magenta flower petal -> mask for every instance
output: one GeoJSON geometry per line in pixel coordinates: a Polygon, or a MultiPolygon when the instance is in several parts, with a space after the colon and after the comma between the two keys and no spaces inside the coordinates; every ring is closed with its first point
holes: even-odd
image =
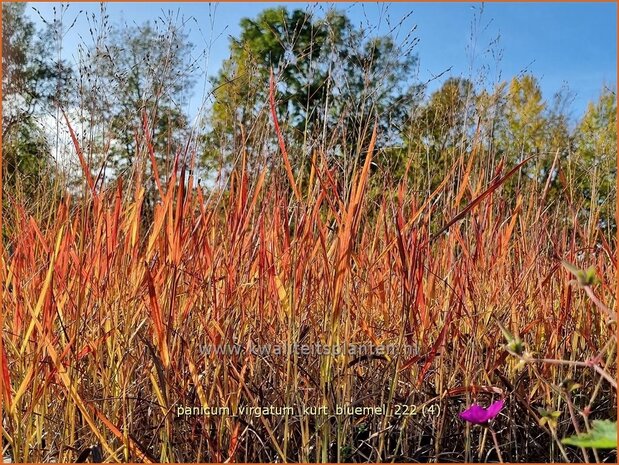
{"type": "Polygon", "coordinates": [[[487,411],[488,413],[489,419],[493,419],[499,414],[502,409],[504,405],[504,399],[502,399],[495,402],[488,407],[487,411]]]}
{"type": "Polygon", "coordinates": [[[470,423],[482,425],[495,418],[501,411],[504,405],[504,400],[499,400],[490,405],[488,409],[484,408],[477,404],[474,404],[464,411],[459,414],[460,418],[470,423]]]}
{"type": "Polygon", "coordinates": [[[471,423],[476,424],[485,424],[488,420],[488,414],[487,410],[476,404],[474,404],[464,411],[460,413],[460,418],[471,423]]]}

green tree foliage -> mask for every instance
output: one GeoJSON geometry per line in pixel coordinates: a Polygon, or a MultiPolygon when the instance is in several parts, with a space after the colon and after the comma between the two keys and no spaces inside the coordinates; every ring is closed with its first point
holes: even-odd
{"type": "Polygon", "coordinates": [[[137,153],[136,140],[143,141],[143,114],[147,117],[150,134],[161,174],[165,174],[178,150],[182,149],[188,138],[188,123],[183,107],[193,82],[194,63],[190,61],[192,46],[182,28],[171,17],[138,26],[109,26],[105,13],[100,23],[101,31],[85,54],[80,67],[82,88],[80,92],[86,112],[85,122],[91,126],[87,144],[92,150],[93,159],[110,161],[116,176],[132,166],[137,153]],[[95,131],[93,125],[103,126],[101,130],[95,131]]]}
{"type": "Polygon", "coordinates": [[[566,158],[571,148],[571,140],[567,117],[564,109],[567,96],[557,92],[551,105],[545,100],[537,80],[534,76],[528,74],[521,77],[516,77],[511,80],[504,97],[502,119],[499,123],[498,146],[499,150],[506,155],[506,160],[514,163],[528,157],[535,157],[523,171],[529,179],[533,180],[544,186],[549,177],[553,187],[556,188],[556,173],[550,172],[557,153],[561,160],[566,158]]]}
{"type": "MultiPolygon", "coordinates": [[[[2,91],[3,111],[2,126],[3,174],[6,188],[13,188],[18,184],[30,195],[48,179],[43,179],[43,173],[50,164],[50,146],[41,125],[41,118],[45,110],[56,104],[67,100],[62,99],[60,89],[66,88],[72,77],[71,69],[63,62],[50,60],[50,44],[37,38],[35,27],[26,15],[26,3],[3,3],[2,58],[2,91]]],[[[49,178],[52,173],[47,170],[45,178],[49,178]]]]}
{"type": "Polygon", "coordinates": [[[332,10],[320,19],[307,11],[297,10],[290,12],[283,7],[264,10],[256,19],[242,19],[240,36],[231,40],[230,49],[231,55],[214,80],[214,104],[208,121],[210,130],[205,145],[205,159],[215,164],[228,163],[242,148],[252,147],[255,157],[264,152],[263,148],[273,144],[273,130],[269,124],[270,114],[268,103],[270,69],[274,70],[277,82],[277,102],[280,124],[289,137],[289,144],[299,150],[290,150],[294,164],[307,166],[306,156],[312,146],[341,158],[342,169],[347,170],[347,165],[356,163],[366,147],[375,120],[380,121],[382,144],[398,138],[403,124],[417,95],[417,87],[411,84],[409,77],[417,59],[409,50],[405,50],[390,37],[369,37],[367,31],[354,27],[343,14],[332,10]]]}
{"type": "MultiPolygon", "coordinates": [[[[309,122],[308,113],[319,109],[325,90],[325,70],[319,67],[319,60],[329,37],[329,25],[316,24],[308,13],[297,9],[291,14],[283,7],[263,11],[255,20],[245,18],[241,20],[241,35],[237,38],[231,38],[230,49],[230,58],[225,61],[218,75],[213,80],[215,98],[209,122],[211,127],[207,147],[209,153],[206,161],[222,161],[218,152],[222,151],[230,157],[248,142],[242,139],[253,136],[252,140],[256,142],[264,138],[259,133],[269,120],[268,103],[270,69],[274,68],[280,84],[277,89],[280,115],[288,114],[289,127],[299,134],[303,134],[305,127],[309,122]]],[[[341,17],[327,19],[332,25],[334,33],[339,35],[343,26],[341,17]]],[[[316,126],[320,125],[315,117],[316,126]]]]}
{"type": "Polygon", "coordinates": [[[530,75],[526,75],[521,78],[515,78],[511,81],[507,92],[505,110],[506,124],[503,136],[505,150],[513,151],[513,158],[523,158],[540,152],[544,146],[544,135],[545,123],[544,112],[546,108],[546,104],[542,97],[542,93],[536,79],[530,75]]]}
{"type": "Polygon", "coordinates": [[[616,179],[617,173],[616,157],[617,151],[617,108],[616,93],[606,88],[597,101],[590,103],[585,114],[577,128],[575,139],[575,179],[577,188],[588,202],[588,213],[599,213],[602,226],[612,228],[616,228],[615,212],[617,189],[616,179]]]}
{"type": "Polygon", "coordinates": [[[406,137],[408,155],[412,160],[411,168],[418,182],[417,188],[423,190],[431,190],[437,186],[447,173],[457,157],[469,150],[471,122],[473,115],[475,99],[475,90],[471,81],[461,78],[450,78],[436,91],[431,95],[427,103],[423,105],[411,122],[406,137]]]}
{"type": "Polygon", "coordinates": [[[532,183],[537,192],[549,202],[556,202],[561,195],[562,186],[559,174],[572,149],[572,136],[566,111],[569,96],[563,91],[557,93],[551,101],[545,100],[537,79],[531,75],[523,75],[498,84],[492,92],[482,91],[477,98],[476,109],[480,148],[484,151],[484,168],[488,174],[493,174],[496,167],[502,162],[504,166],[512,166],[527,158],[532,157],[519,173],[502,186],[512,203],[516,201],[517,193],[524,183],[532,183]]]}

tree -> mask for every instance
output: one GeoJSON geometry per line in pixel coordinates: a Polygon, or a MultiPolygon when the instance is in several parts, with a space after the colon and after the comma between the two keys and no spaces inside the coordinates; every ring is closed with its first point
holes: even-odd
{"type": "Polygon", "coordinates": [[[328,72],[327,54],[333,43],[340,41],[346,22],[344,17],[334,13],[327,15],[323,21],[316,21],[310,13],[300,10],[290,13],[284,7],[264,10],[255,20],[245,18],[240,21],[241,31],[239,38],[230,38],[230,58],[225,61],[219,73],[213,80],[215,98],[209,120],[210,129],[207,139],[207,162],[219,159],[219,153],[224,152],[220,162],[227,163],[241,147],[251,146],[259,154],[266,138],[261,130],[268,124],[270,116],[267,105],[269,96],[269,77],[272,68],[277,78],[278,110],[284,128],[289,130],[297,142],[308,132],[314,132],[320,129],[325,116],[320,114],[320,108],[326,97],[328,72]],[[252,143],[248,145],[248,137],[252,138],[252,143]]]}
{"type": "Polygon", "coordinates": [[[617,167],[616,163],[617,145],[617,108],[616,93],[606,88],[600,96],[597,102],[591,102],[577,128],[575,139],[575,182],[583,196],[587,201],[587,215],[599,212],[601,226],[613,230],[616,226],[615,215],[617,188],[617,167]]]}
{"type": "Polygon", "coordinates": [[[504,122],[499,128],[499,147],[507,156],[508,161],[514,163],[531,156],[535,157],[523,170],[529,179],[537,181],[542,187],[550,175],[554,187],[555,176],[550,171],[557,152],[563,160],[568,154],[571,142],[568,125],[567,117],[564,110],[567,96],[559,92],[554,96],[554,104],[550,105],[543,97],[539,84],[533,75],[525,75],[511,79],[505,98],[503,109],[504,122]]]}
{"type": "Polygon", "coordinates": [[[360,157],[364,157],[368,147],[374,123],[378,122],[378,138],[377,146],[385,157],[394,153],[394,148],[403,146],[402,134],[409,118],[420,101],[423,86],[413,82],[410,78],[417,61],[417,57],[399,47],[390,36],[366,38],[366,32],[349,27],[342,47],[337,58],[336,73],[333,77],[333,89],[334,97],[329,124],[333,127],[340,128],[343,137],[341,148],[345,163],[347,154],[354,165],[360,157]]]}
{"type": "Polygon", "coordinates": [[[49,144],[41,125],[40,120],[44,111],[61,102],[64,95],[58,90],[65,88],[72,78],[72,70],[65,62],[50,60],[49,42],[37,38],[34,24],[26,17],[26,3],[2,3],[3,19],[2,41],[3,45],[2,68],[3,74],[2,85],[3,113],[2,123],[3,175],[8,189],[18,182],[28,195],[42,184],[42,173],[49,165],[51,159],[49,144]]]}
{"type": "Polygon", "coordinates": [[[572,149],[572,141],[566,109],[569,102],[569,95],[563,91],[558,91],[550,102],[544,99],[537,79],[530,74],[512,78],[508,83],[501,83],[491,99],[495,101],[492,122],[492,140],[491,145],[496,154],[510,166],[514,165],[527,158],[533,157],[520,171],[518,175],[511,178],[502,188],[515,199],[516,190],[525,182],[534,183],[539,194],[544,196],[546,204],[560,200],[563,188],[559,174],[565,161],[569,156],[572,149]]]}
{"type": "Polygon", "coordinates": [[[469,134],[474,111],[475,95],[473,83],[467,79],[459,78],[450,78],[443,84],[441,88],[432,94],[428,102],[421,107],[411,122],[406,134],[406,143],[408,156],[413,158],[412,172],[416,173],[418,183],[417,188],[431,190],[441,182],[458,156],[468,151],[470,142],[469,134]]]}
{"type": "Polygon", "coordinates": [[[290,144],[297,150],[289,150],[297,167],[306,165],[309,149],[319,147],[333,157],[339,156],[342,165],[357,162],[367,144],[375,120],[381,121],[381,142],[387,143],[395,138],[417,95],[409,78],[417,59],[409,49],[400,48],[391,37],[369,37],[367,32],[354,27],[343,14],[332,10],[320,19],[307,11],[297,10],[290,12],[283,7],[264,10],[255,20],[245,18],[241,22],[241,34],[231,40],[230,49],[231,55],[213,81],[214,103],[209,118],[209,131],[205,145],[205,160],[229,163],[241,148],[253,151],[257,158],[273,140],[268,105],[269,75],[272,68],[277,78],[277,108],[281,126],[288,134],[290,144]],[[328,127],[331,139],[327,140],[324,129],[328,127]]]}
{"type": "Polygon", "coordinates": [[[514,159],[538,154],[544,145],[544,133],[545,123],[544,112],[546,108],[539,85],[534,77],[530,75],[525,75],[520,78],[512,78],[507,92],[505,109],[506,123],[503,134],[503,149],[514,151],[514,159]]]}
{"type": "Polygon", "coordinates": [[[171,17],[138,26],[109,26],[104,12],[101,24],[102,30],[85,53],[80,67],[81,83],[80,93],[85,110],[84,121],[89,128],[89,136],[86,144],[91,150],[90,157],[101,162],[104,158],[110,162],[115,177],[132,166],[138,149],[137,140],[144,149],[143,125],[145,115],[148,122],[148,129],[161,175],[166,174],[176,153],[188,142],[188,123],[183,107],[192,85],[195,66],[190,57],[193,47],[182,28],[171,17]],[[95,126],[103,126],[97,131],[95,126]]]}

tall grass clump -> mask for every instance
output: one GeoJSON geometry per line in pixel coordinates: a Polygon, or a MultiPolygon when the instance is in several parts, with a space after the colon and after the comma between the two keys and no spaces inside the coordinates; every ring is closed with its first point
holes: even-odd
{"type": "MultiPolygon", "coordinates": [[[[310,180],[301,190],[283,161],[283,171],[248,172],[244,156],[233,171],[226,192],[207,192],[193,180],[194,154],[178,152],[169,179],[154,179],[159,193],[152,221],[143,222],[144,181],[139,167],[154,161],[147,138],[139,143],[139,160],[129,178],[101,189],[86,175],[87,195],[77,198],[67,194],[50,202],[45,211],[28,211],[18,197],[8,199],[12,213],[4,220],[6,251],[3,262],[5,379],[4,451],[15,461],[73,461],[93,444],[105,461],[242,461],[471,460],[485,440],[459,423],[458,412],[473,399],[507,398],[504,414],[495,421],[506,461],[562,459],[550,440],[573,431],[564,393],[556,388],[567,378],[580,385],[570,402],[591,417],[615,417],[616,394],[594,370],[579,370],[568,364],[517,365],[500,343],[500,326],[516,333],[540,358],[579,361],[598,357],[591,365],[615,374],[614,322],[605,322],[585,293],[572,288],[561,260],[594,267],[601,281],[589,290],[599,303],[614,309],[614,245],[557,211],[546,209],[543,196],[532,182],[519,189],[515,206],[503,198],[503,183],[518,170],[498,164],[490,171],[480,166],[483,149],[476,149],[468,159],[462,155],[432,194],[424,198],[409,189],[406,180],[390,186],[370,174],[373,142],[362,166],[355,171],[349,195],[337,191],[337,174],[320,153],[314,156],[310,180]],[[362,356],[259,353],[250,349],[276,342],[287,344],[389,344],[414,346],[414,354],[362,356]],[[291,406],[293,414],[252,416],[238,414],[177,416],[178,406],[231,407],[291,406]],[[385,415],[333,415],[336,406],[387,406],[385,415]],[[540,421],[539,408],[563,412],[552,433],[540,421]],[[430,415],[395,415],[396,404],[432,408],[430,415]],[[207,354],[204,345],[240,345],[239,353],[207,354]],[[305,416],[296,413],[306,406],[326,407],[326,413],[305,416]],[[368,199],[368,185],[378,186],[378,193],[368,199]]],[[[571,461],[582,459],[578,449],[563,451],[571,461]]],[[[76,139],[75,153],[84,161],[76,139]]]]}
{"type": "MultiPolygon", "coordinates": [[[[598,420],[616,420],[616,321],[617,243],[600,219],[607,206],[593,194],[587,199],[575,194],[583,177],[572,167],[576,154],[554,150],[550,162],[524,144],[501,153],[495,148],[494,120],[469,101],[467,87],[454,81],[417,123],[436,130],[397,152],[381,142],[381,127],[389,126],[368,102],[361,102],[357,144],[350,140],[351,128],[323,124],[319,129],[320,143],[308,143],[316,134],[302,134],[295,146],[277,98],[276,73],[271,70],[270,81],[259,82],[265,97],[255,126],[234,127],[236,139],[216,182],[200,182],[201,161],[194,135],[181,120],[178,133],[156,131],[160,110],[136,114],[135,137],[126,144],[127,162],[106,172],[106,154],[119,138],[102,116],[90,133],[74,129],[76,114],[59,108],[59,119],[70,140],[70,155],[81,171],[77,184],[63,185],[60,176],[34,202],[17,185],[3,194],[1,281],[2,291],[2,453],[14,462],[298,462],[613,461],[617,452],[566,444],[565,437],[591,433],[598,420]],[[440,113],[442,99],[454,98],[471,115],[462,123],[440,113]],[[351,149],[342,162],[344,131],[351,149]],[[353,354],[348,347],[382,349],[353,354]],[[389,162],[400,157],[397,174],[389,162]],[[431,148],[420,148],[436,135],[431,148]]],[[[101,94],[84,96],[107,98],[106,85],[92,84],[101,94]]],[[[116,117],[117,131],[132,125],[116,117]]]]}

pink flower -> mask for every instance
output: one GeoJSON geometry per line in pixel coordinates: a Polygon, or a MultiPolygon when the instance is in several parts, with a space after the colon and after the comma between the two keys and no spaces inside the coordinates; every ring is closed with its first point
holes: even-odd
{"type": "Polygon", "coordinates": [[[485,425],[499,414],[505,404],[503,399],[493,403],[486,409],[477,404],[474,404],[464,411],[459,414],[460,418],[473,424],[485,425]]]}

